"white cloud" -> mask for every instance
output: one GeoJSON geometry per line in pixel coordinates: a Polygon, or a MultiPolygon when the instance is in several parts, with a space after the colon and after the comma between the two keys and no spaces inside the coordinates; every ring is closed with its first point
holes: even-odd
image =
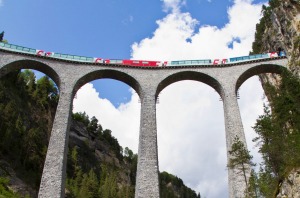
{"type": "MultiPolygon", "coordinates": [[[[227,197],[227,180],[225,134],[225,130],[223,114],[223,105],[215,91],[211,88],[198,82],[185,81],[173,84],[162,91],[159,97],[160,102],[157,106],[158,141],[159,163],[160,171],[167,171],[180,177],[189,186],[206,197],[227,197]]],[[[162,19],[157,21],[158,27],[151,38],[146,38],[132,45],[132,59],[164,60],[185,59],[220,58],[247,55],[251,49],[252,41],[254,40],[255,26],[259,19],[261,5],[253,5],[250,0],[236,0],[233,6],[228,9],[229,22],[221,28],[210,26],[202,26],[196,29],[199,22],[188,13],[180,13],[180,7],[187,1],[175,0],[164,0],[165,10],[171,12],[162,19]],[[227,46],[232,42],[232,48],[227,46]]],[[[96,115],[104,128],[110,128],[123,147],[128,146],[137,153],[140,112],[140,106],[137,95],[133,94],[130,102],[116,109],[108,100],[98,98],[98,95],[90,83],[80,89],[74,102],[74,111],[85,111],[90,115],[96,115]]],[[[254,135],[251,126],[262,109],[261,95],[262,91],[257,94],[257,90],[261,89],[258,81],[254,78],[245,83],[241,88],[241,97],[239,101],[242,117],[250,150],[253,146],[249,141],[254,135]]],[[[258,160],[257,153],[255,156],[258,160]]]]}
{"type": "Polygon", "coordinates": [[[186,4],[186,0],[162,0],[164,4],[163,10],[166,12],[170,12],[168,11],[175,12],[180,12],[180,7],[186,4]]]}
{"type": "Polygon", "coordinates": [[[255,26],[260,17],[260,13],[261,5],[253,5],[247,2],[249,1],[238,1],[239,3],[229,8],[228,11],[229,23],[220,29],[214,26],[201,26],[198,30],[194,29],[199,22],[188,13],[182,13],[174,12],[169,14],[161,20],[157,21],[158,26],[152,38],[146,38],[138,43],[134,43],[132,47],[132,57],[138,59],[148,58],[157,59],[191,59],[224,57],[243,55],[248,54],[251,48],[254,37],[255,30],[255,26]],[[226,46],[233,42],[233,49],[226,46]],[[234,41],[237,37],[240,42],[234,41]],[[191,42],[185,40],[190,38],[191,42]]]}

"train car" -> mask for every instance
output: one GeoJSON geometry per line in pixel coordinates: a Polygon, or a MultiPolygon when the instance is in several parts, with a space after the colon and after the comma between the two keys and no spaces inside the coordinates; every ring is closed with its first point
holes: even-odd
{"type": "Polygon", "coordinates": [[[279,54],[279,56],[286,56],[286,55],[285,51],[280,51],[279,54]]]}
{"type": "Polygon", "coordinates": [[[277,52],[273,52],[262,54],[258,54],[246,56],[237,57],[229,58],[229,63],[234,63],[247,61],[256,60],[271,58],[277,57],[280,56],[285,56],[285,54],[283,50],[282,53],[278,55],[278,53],[277,52]]]}
{"type": "Polygon", "coordinates": [[[75,61],[84,62],[92,62],[90,63],[94,62],[94,58],[93,57],[89,57],[74,55],[64,54],[58,53],[48,52],[44,55],[47,56],[60,59],[67,60],[75,61]]]}
{"type": "Polygon", "coordinates": [[[154,61],[138,60],[123,60],[123,64],[125,65],[138,66],[156,67],[161,66],[161,62],[159,61],[154,61]]]}
{"type": "Polygon", "coordinates": [[[205,59],[203,60],[184,60],[172,61],[168,61],[166,65],[167,66],[186,66],[190,65],[188,66],[193,65],[210,65],[212,63],[211,59],[205,59]]]}
{"type": "Polygon", "coordinates": [[[109,64],[118,64],[125,65],[136,66],[153,67],[157,67],[162,65],[161,62],[162,61],[153,61],[139,60],[135,60],[123,59],[125,60],[117,59],[108,59],[104,60],[104,63],[109,64]]]}
{"type": "Polygon", "coordinates": [[[118,64],[122,65],[123,64],[123,60],[119,59],[106,59],[105,58],[104,63],[109,64],[118,64]]]}
{"type": "Polygon", "coordinates": [[[0,43],[0,48],[5,49],[11,51],[26,53],[30,54],[37,55],[37,52],[40,51],[32,48],[24,47],[20,46],[7,43],[1,42],[0,43]]]}
{"type": "Polygon", "coordinates": [[[229,58],[229,62],[231,63],[240,62],[252,60],[257,59],[261,59],[268,58],[271,56],[268,54],[258,54],[256,55],[245,56],[237,57],[229,58]]]}

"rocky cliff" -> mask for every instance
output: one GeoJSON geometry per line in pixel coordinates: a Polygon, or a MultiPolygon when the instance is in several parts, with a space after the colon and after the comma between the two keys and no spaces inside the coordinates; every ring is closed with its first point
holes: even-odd
{"type": "Polygon", "coordinates": [[[278,192],[277,198],[296,198],[300,197],[300,169],[293,169],[287,177],[281,184],[280,182],[279,194],[278,192]]]}
{"type": "MultiPolygon", "coordinates": [[[[285,49],[289,62],[289,70],[300,77],[300,0],[270,0],[268,6],[263,6],[263,11],[262,9],[263,16],[260,22],[257,26],[255,38],[255,42],[253,44],[253,53],[261,53],[275,51],[279,48],[285,49]]],[[[300,179],[299,181],[300,171],[298,168],[294,168],[286,174],[286,178],[282,181],[279,182],[277,193],[277,198],[292,197],[300,197],[300,179]]],[[[268,83],[269,83],[277,88],[281,81],[280,75],[270,74],[267,74],[259,76],[263,87],[268,83]]],[[[269,93],[265,92],[270,101],[269,93]]]]}
{"type": "MultiPolygon", "coordinates": [[[[280,48],[284,49],[287,55],[289,62],[289,69],[300,76],[300,0],[270,0],[270,6],[264,6],[262,11],[263,17],[257,27],[255,38],[255,42],[253,44],[253,53],[260,53],[276,51],[280,48]]],[[[267,82],[271,82],[273,84],[277,84],[280,79],[278,76],[269,74],[271,75],[261,75],[260,78],[263,84],[267,82]]]]}

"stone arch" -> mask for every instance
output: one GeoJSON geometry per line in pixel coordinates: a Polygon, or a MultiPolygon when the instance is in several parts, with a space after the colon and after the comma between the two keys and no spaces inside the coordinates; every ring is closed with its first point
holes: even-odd
{"type": "Polygon", "coordinates": [[[121,81],[122,82],[132,87],[137,93],[140,97],[141,91],[141,87],[138,81],[133,77],[128,74],[117,70],[106,69],[104,70],[99,70],[91,72],[78,79],[74,87],[73,92],[74,94],[78,91],[80,87],[89,82],[97,79],[101,79],[108,78],[121,81]]]}
{"type": "Polygon", "coordinates": [[[48,65],[44,63],[37,61],[33,60],[23,59],[24,60],[20,60],[14,61],[3,66],[0,70],[0,78],[12,71],[22,69],[33,69],[42,72],[48,76],[54,81],[58,88],[59,90],[60,88],[60,78],[56,71],[48,65]]]}
{"type": "Polygon", "coordinates": [[[179,81],[186,80],[192,80],[202,82],[210,86],[211,87],[222,97],[223,93],[223,89],[220,83],[214,78],[206,74],[198,72],[190,71],[183,71],[185,72],[180,72],[170,75],[163,80],[158,84],[155,96],[156,96],[156,100],[161,91],[169,85],[179,81]]]}
{"type": "Polygon", "coordinates": [[[281,65],[271,64],[262,64],[252,67],[244,72],[240,75],[236,82],[236,92],[245,81],[253,76],[265,73],[272,73],[281,74],[284,69],[288,69],[287,68],[281,65]]]}

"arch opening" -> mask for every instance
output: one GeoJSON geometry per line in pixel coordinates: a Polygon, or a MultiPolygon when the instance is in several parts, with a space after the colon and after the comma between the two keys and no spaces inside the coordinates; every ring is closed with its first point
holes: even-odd
{"type": "MultiPolygon", "coordinates": [[[[35,68],[39,69],[42,65],[35,62],[36,66],[28,65],[33,62],[20,61],[6,65],[5,68],[1,68],[0,89],[0,141],[0,162],[1,164],[0,171],[5,174],[1,176],[7,177],[12,180],[20,179],[28,185],[28,188],[19,190],[21,189],[17,185],[15,191],[21,196],[29,195],[35,197],[39,188],[47,150],[57,105],[59,98],[59,91],[57,86],[54,81],[43,73],[30,69],[35,68]],[[8,167],[14,167],[14,169],[5,169],[8,167]]],[[[58,82],[58,75],[55,80],[58,82]]],[[[53,71],[52,77],[56,73],[53,71]]]]}
{"type": "Polygon", "coordinates": [[[171,75],[166,78],[161,82],[159,84],[156,91],[156,98],[157,98],[160,92],[165,88],[173,83],[183,80],[192,80],[202,82],[208,85],[214,89],[221,97],[222,93],[222,89],[221,86],[217,80],[206,74],[202,73],[189,71],[184,71],[186,72],[182,72],[176,73],[171,75]]]}
{"type": "Polygon", "coordinates": [[[32,69],[43,73],[48,76],[54,81],[58,88],[60,88],[60,80],[59,76],[54,69],[47,65],[41,62],[33,60],[19,60],[10,63],[4,66],[0,69],[0,78],[6,74],[8,74],[8,73],[16,70],[27,69],[32,69]]]}
{"type": "Polygon", "coordinates": [[[126,84],[134,89],[140,97],[140,93],[141,89],[139,83],[131,76],[125,73],[119,71],[113,70],[102,70],[100,71],[96,71],[89,73],[78,80],[74,88],[73,93],[76,93],[80,87],[89,82],[98,79],[111,79],[120,81],[126,84]]]}
{"type": "Polygon", "coordinates": [[[238,79],[236,85],[236,92],[245,81],[253,76],[261,74],[268,73],[280,74],[284,71],[282,70],[286,70],[286,68],[284,66],[271,64],[261,64],[263,65],[258,65],[249,69],[242,74],[238,79]]]}
{"type": "MultiPolygon", "coordinates": [[[[111,196],[117,197],[133,197],[136,173],[137,153],[139,134],[140,112],[139,96],[137,90],[139,91],[139,85],[134,79],[126,74],[116,71],[106,70],[91,73],[81,78],[77,83],[75,87],[76,94],[73,100],[73,119],[70,132],[69,147],[69,155],[73,157],[75,152],[78,158],[68,161],[67,173],[68,175],[67,185],[70,192],[77,196],[73,182],[77,178],[72,178],[71,175],[77,175],[75,165],[86,174],[90,174],[91,169],[94,173],[98,181],[97,190],[98,194],[106,193],[111,190],[117,193],[111,196]],[[79,122],[82,117],[90,120],[85,123],[79,122]],[[78,127],[82,127],[86,130],[77,131],[78,127]],[[104,185],[110,183],[109,187],[104,185]],[[86,159],[87,155],[89,159],[86,159]]],[[[84,185],[75,187],[83,188],[84,185]]]]}
{"type": "Polygon", "coordinates": [[[227,158],[226,151],[226,146],[223,106],[222,102],[218,100],[221,98],[214,90],[202,83],[189,80],[183,80],[170,85],[160,93],[159,102],[157,105],[157,111],[158,151],[160,172],[166,171],[181,178],[187,186],[198,192],[203,196],[208,197],[222,197],[228,192],[226,162],[227,158]]]}

